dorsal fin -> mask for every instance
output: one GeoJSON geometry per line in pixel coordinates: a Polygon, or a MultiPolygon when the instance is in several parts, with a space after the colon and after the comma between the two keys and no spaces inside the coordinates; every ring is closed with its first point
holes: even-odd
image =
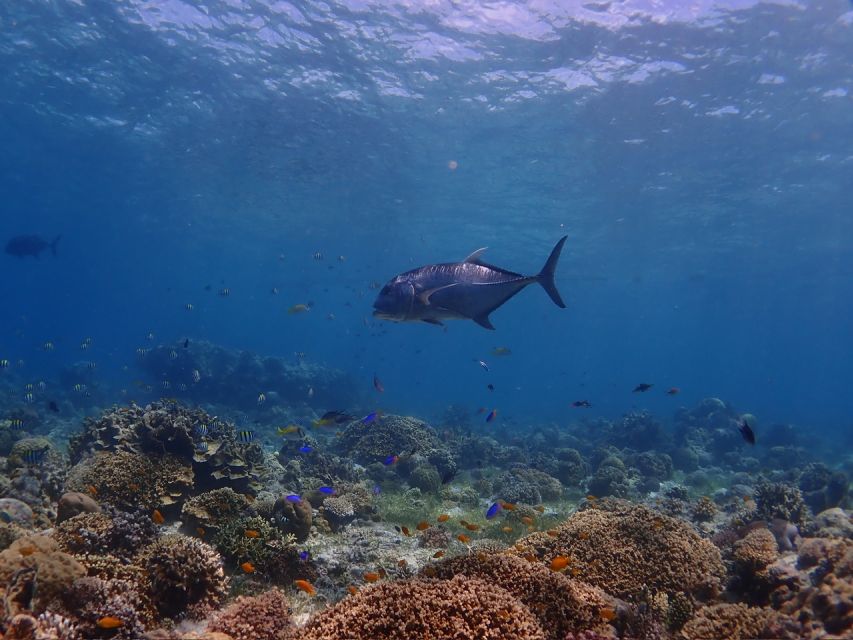
{"type": "Polygon", "coordinates": [[[473,252],[463,260],[464,263],[483,264],[481,260],[481,256],[487,249],[487,247],[483,247],[473,252]]]}

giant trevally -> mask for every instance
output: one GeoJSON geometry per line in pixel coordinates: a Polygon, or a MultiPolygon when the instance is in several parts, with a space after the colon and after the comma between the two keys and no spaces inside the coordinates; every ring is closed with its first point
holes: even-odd
{"type": "Polygon", "coordinates": [[[557,242],[543,268],[537,275],[525,276],[482,262],[481,257],[486,248],[477,250],[461,262],[428,265],[400,274],[386,284],[380,292],[374,304],[374,317],[397,322],[425,322],[439,325],[446,319],[470,319],[486,329],[494,329],[488,315],[530,284],[539,283],[558,307],[566,308],[554,282],[555,268],[565,241],[565,235],[557,242]]]}

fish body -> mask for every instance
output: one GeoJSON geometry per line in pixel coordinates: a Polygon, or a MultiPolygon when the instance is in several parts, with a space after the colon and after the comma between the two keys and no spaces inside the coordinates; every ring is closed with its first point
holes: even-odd
{"type": "Polygon", "coordinates": [[[255,435],[254,431],[250,430],[240,430],[237,435],[240,442],[245,443],[250,443],[255,440],[255,435]]]}
{"type": "Polygon", "coordinates": [[[676,387],[670,387],[666,392],[667,395],[676,395],[680,393],[680,389],[676,387]]]}
{"type": "Polygon", "coordinates": [[[495,502],[490,506],[485,515],[486,519],[490,520],[496,517],[503,507],[500,502],[495,502]]]}
{"type": "Polygon", "coordinates": [[[374,304],[374,316],[381,319],[399,322],[424,322],[441,325],[443,320],[456,319],[470,319],[486,329],[494,330],[488,316],[531,283],[537,282],[543,287],[556,305],[566,308],[554,282],[555,268],[566,239],[565,235],[557,242],[541,272],[533,276],[526,276],[485,263],[480,259],[485,248],[474,252],[462,262],[428,265],[400,274],[386,284],[380,292],[374,304]]]}
{"type": "Polygon", "coordinates": [[[586,400],[579,400],[572,403],[572,406],[576,408],[589,408],[592,406],[590,402],[586,400]]]}
{"type": "Polygon", "coordinates": [[[497,415],[497,409],[492,409],[488,414],[486,417],[485,421],[488,423],[492,422],[496,417],[497,415]]]}
{"type": "Polygon", "coordinates": [[[376,374],[374,374],[373,381],[374,388],[375,388],[377,392],[382,393],[384,392],[384,387],[376,374]]]}
{"type": "Polygon", "coordinates": [[[754,433],[746,419],[743,419],[741,423],[738,427],[738,429],[742,436],[745,441],[751,445],[756,445],[756,438],[754,433]]]}
{"type": "Polygon", "coordinates": [[[647,391],[654,386],[653,384],[645,383],[639,383],[633,390],[633,392],[637,393],[638,392],[645,392],[647,391]]]}
{"type": "Polygon", "coordinates": [[[52,242],[48,242],[39,236],[35,235],[22,235],[11,238],[7,243],[5,248],[5,252],[10,255],[20,258],[31,256],[38,259],[43,251],[49,248],[54,258],[57,254],[57,245],[62,236],[56,236],[52,242]]]}

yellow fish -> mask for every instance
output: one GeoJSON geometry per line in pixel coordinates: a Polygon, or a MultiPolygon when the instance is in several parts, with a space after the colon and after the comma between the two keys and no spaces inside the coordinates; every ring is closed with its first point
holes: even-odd
{"type": "Polygon", "coordinates": [[[292,315],[306,312],[310,311],[310,307],[305,304],[295,304],[288,309],[288,314],[292,315]]]}
{"type": "Polygon", "coordinates": [[[293,424],[295,425],[289,425],[285,427],[279,427],[277,430],[278,435],[283,436],[302,432],[301,426],[293,424]]]}

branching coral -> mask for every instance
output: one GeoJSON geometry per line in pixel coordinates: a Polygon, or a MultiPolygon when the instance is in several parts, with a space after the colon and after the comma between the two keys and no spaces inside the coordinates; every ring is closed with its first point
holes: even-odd
{"type": "Polygon", "coordinates": [[[222,611],[216,614],[208,626],[209,631],[226,633],[234,640],[277,640],[279,636],[288,627],[290,619],[290,611],[287,599],[279,589],[273,589],[256,596],[250,597],[242,596],[222,611]]]}
{"type": "Polygon", "coordinates": [[[591,629],[603,623],[601,611],[615,606],[613,599],[597,588],[571,579],[540,564],[533,564],[519,557],[501,553],[492,554],[480,552],[470,556],[461,556],[428,566],[421,572],[427,576],[448,579],[458,575],[479,579],[507,590],[536,615],[547,637],[556,640],[561,640],[569,631],[591,629]]]}
{"type": "Polygon", "coordinates": [[[125,512],[109,507],[106,512],[92,513],[81,513],[57,525],[54,532],[54,537],[63,549],[76,554],[90,553],[99,554],[108,554],[126,558],[131,556],[144,546],[150,544],[157,536],[157,526],[148,514],[140,511],[132,513],[125,512]]]}
{"type": "Polygon", "coordinates": [[[700,609],[693,618],[682,628],[682,636],[687,640],[725,639],[730,640],[751,640],[761,638],[779,640],[795,640],[799,638],[799,627],[793,620],[769,608],[749,607],[743,604],[717,604],[700,609]]]}
{"type": "Polygon", "coordinates": [[[618,499],[594,502],[594,507],[577,512],[549,535],[538,532],[521,539],[515,547],[523,554],[532,552],[541,560],[548,563],[559,554],[570,559],[569,571],[571,575],[603,589],[609,593],[623,598],[646,589],[671,593],[685,591],[697,596],[705,596],[718,590],[725,571],[718,549],[710,542],[701,538],[685,523],[661,514],[642,505],[634,505],[618,499]]]}
{"type": "Polygon", "coordinates": [[[181,535],[168,535],[158,540],[141,551],[136,561],[147,570],[149,582],[149,594],[161,615],[172,618],[179,617],[185,614],[193,618],[201,618],[222,601],[227,591],[228,582],[223,570],[220,556],[216,551],[202,541],[181,535]]]}
{"type": "Polygon", "coordinates": [[[410,640],[414,638],[452,638],[456,640],[545,640],[545,635],[533,613],[505,590],[480,579],[457,576],[450,580],[430,580],[414,579],[380,584],[365,588],[328,609],[314,616],[305,627],[285,634],[284,638],[304,640],[377,640],[410,640]]]}

